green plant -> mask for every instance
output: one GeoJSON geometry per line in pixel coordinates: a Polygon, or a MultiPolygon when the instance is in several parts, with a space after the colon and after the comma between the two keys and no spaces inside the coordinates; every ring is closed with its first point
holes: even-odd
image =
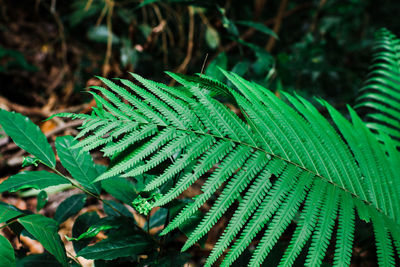
{"type": "MultiPolygon", "coordinates": [[[[400,112],[399,108],[400,94],[400,89],[399,85],[400,81],[399,57],[400,48],[399,39],[385,28],[377,32],[377,40],[374,47],[374,58],[368,75],[363,87],[360,89],[355,108],[361,113],[366,113],[367,127],[374,131],[380,132],[389,135],[398,146],[400,146],[400,112]]],[[[377,136],[382,142],[383,136],[377,136]]]]}
{"type": "MultiPolygon", "coordinates": [[[[119,85],[105,78],[99,78],[107,87],[92,87],[97,106],[90,115],[62,113],[57,116],[83,120],[78,142],[67,136],[56,139],[56,148],[62,164],[76,180],[68,178],[55,169],[55,158],[50,146],[37,127],[18,114],[0,111],[0,124],[16,143],[58,174],[41,171],[20,173],[11,177],[0,185],[0,191],[14,191],[29,187],[41,190],[52,185],[68,183],[105,202],[106,218],[98,220],[95,215],[87,214],[77,218],[87,227],[79,227],[71,239],[78,254],[87,258],[109,260],[119,258],[126,261],[157,265],[166,257],[166,244],[172,240],[171,233],[178,228],[189,237],[181,251],[200,241],[228,210],[234,211],[230,221],[207,260],[206,266],[211,266],[230,247],[221,265],[231,265],[263,230],[249,263],[250,267],[261,265],[290,223],[295,220],[296,226],[289,245],[280,260],[282,266],[292,265],[304,247],[307,247],[306,266],[321,266],[337,222],[334,265],[345,266],[350,264],[356,216],[373,226],[379,266],[393,266],[400,251],[400,181],[398,177],[400,153],[396,148],[396,141],[377,128],[378,135],[372,132],[352,108],[348,107],[351,122],[325,100],[317,100],[329,113],[332,124],[308,101],[300,96],[280,92],[282,99],[258,84],[245,80],[236,74],[221,70],[234,89],[204,75],[194,77],[168,73],[183,86],[171,87],[131,74],[143,87],[125,79],[118,79],[119,85]],[[136,225],[127,208],[116,202],[107,202],[99,196],[101,188],[146,216],[153,207],[164,207],[155,213],[164,214],[156,224],[166,226],[160,235],[152,236],[136,225]],[[109,168],[94,165],[88,152],[99,148],[111,161],[109,168]],[[199,180],[204,180],[200,194],[191,200],[179,200],[178,196],[199,180]],[[85,242],[101,231],[106,231],[108,238],[92,246],[85,242]],[[239,116],[217,99],[230,99],[240,110],[239,116]],[[198,209],[208,202],[212,207],[202,216],[198,209]],[[148,255],[147,261],[138,258],[143,254],[148,255]],[[112,253],[107,253],[111,247],[116,248],[112,253]],[[187,229],[188,225],[195,225],[194,229],[187,229]],[[206,173],[215,167],[211,174],[206,173]]],[[[6,215],[0,222],[6,222],[9,227],[18,222],[66,267],[68,262],[56,232],[57,221],[38,215],[26,215],[11,206],[0,205],[6,215]],[[54,241],[49,240],[48,229],[54,241]],[[50,226],[43,229],[43,222],[50,226]]],[[[84,201],[84,195],[65,200],[75,204],[72,213],[57,216],[59,222],[79,211],[84,201]]],[[[1,246],[4,253],[11,253],[9,246],[1,246]]],[[[144,228],[151,228],[151,219],[144,228]]]]}
{"type": "MultiPolygon", "coordinates": [[[[55,141],[56,150],[61,163],[71,176],[61,173],[56,167],[56,158],[51,146],[47,141],[45,136],[35,124],[21,114],[0,110],[0,122],[6,134],[10,136],[16,144],[34,156],[25,158],[22,167],[37,166],[40,162],[52,171],[38,170],[24,171],[10,177],[0,185],[0,192],[21,192],[28,195],[24,190],[33,188],[37,190],[38,212],[46,203],[48,194],[53,192],[52,187],[57,186],[78,188],[86,194],[75,194],[61,202],[56,211],[53,219],[25,210],[20,210],[11,205],[0,201],[0,223],[5,225],[0,228],[9,227],[17,236],[22,235],[38,240],[49,253],[15,258],[13,248],[5,237],[0,236],[0,250],[1,266],[15,266],[16,262],[23,266],[36,264],[41,261],[51,266],[70,266],[74,259],[79,266],[79,261],[74,257],[67,257],[66,251],[58,233],[59,225],[82,210],[88,197],[96,198],[104,203],[104,211],[107,216],[101,219],[96,212],[86,212],[81,214],[76,218],[72,231],[72,237],[66,237],[73,245],[76,254],[89,259],[94,259],[96,264],[102,264],[102,260],[112,260],[118,258],[121,263],[138,263],[138,256],[149,253],[149,260],[142,260],[143,264],[159,263],[170,264],[184,262],[188,256],[166,251],[169,255],[157,253],[157,248],[161,246],[160,241],[153,238],[144,230],[136,224],[132,214],[122,203],[131,204],[137,196],[137,191],[140,187],[139,183],[132,181],[115,177],[111,183],[103,182],[94,182],[95,178],[103,173],[107,167],[94,163],[89,153],[82,153],[79,149],[73,148],[79,143],[70,136],[57,137],[55,141]],[[92,246],[88,246],[89,242],[101,231],[105,231],[108,237],[92,246]],[[108,192],[121,202],[101,199],[101,190],[108,192]]],[[[164,222],[167,214],[162,209],[149,218],[147,229],[151,229],[164,222]]],[[[164,245],[168,245],[169,240],[164,240],[164,245]]]]}

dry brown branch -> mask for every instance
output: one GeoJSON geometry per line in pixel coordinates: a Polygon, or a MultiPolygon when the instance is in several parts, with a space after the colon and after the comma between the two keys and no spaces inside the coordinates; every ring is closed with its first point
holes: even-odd
{"type": "Polygon", "coordinates": [[[316,28],[318,22],[318,18],[320,13],[327,1],[325,0],[320,0],[319,5],[318,3],[318,7],[314,15],[312,23],[311,23],[309,31],[312,32],[314,32],[316,28]]]}
{"type": "MultiPolygon", "coordinates": [[[[282,0],[278,9],[274,25],[273,30],[277,35],[281,27],[282,21],[284,16],[284,12],[286,8],[288,1],[289,0],[282,0]]],[[[266,50],[269,52],[271,52],[276,42],[276,38],[272,36],[271,36],[268,41],[267,45],[266,46],[266,50]]]]}
{"type": "MultiPolygon", "coordinates": [[[[313,6],[312,2],[306,2],[304,3],[299,5],[285,12],[284,11],[283,18],[284,18],[288,17],[301,10],[312,7],[313,6]]],[[[254,28],[249,28],[248,30],[241,35],[240,34],[240,39],[245,40],[251,37],[256,31],[254,28]]],[[[233,49],[238,46],[238,42],[234,41],[226,45],[222,50],[222,51],[227,52],[233,49]]],[[[277,17],[275,17],[264,21],[265,26],[266,25],[271,25],[275,23],[277,19],[277,17]]],[[[217,55],[216,55],[212,58],[214,59],[217,55]]]]}
{"type": "Polygon", "coordinates": [[[103,72],[102,70],[103,76],[107,76],[110,70],[110,66],[109,62],[111,57],[112,51],[112,17],[114,5],[114,1],[112,0],[106,0],[106,4],[108,8],[107,17],[107,28],[108,30],[107,47],[105,59],[103,65],[103,72]]]}
{"type": "Polygon", "coordinates": [[[194,35],[194,23],[195,25],[194,18],[194,12],[193,7],[190,6],[188,7],[189,11],[189,19],[190,17],[189,26],[188,41],[187,52],[184,61],[176,68],[175,72],[182,73],[184,73],[191,59],[193,50],[194,42],[193,43],[194,35]]]}

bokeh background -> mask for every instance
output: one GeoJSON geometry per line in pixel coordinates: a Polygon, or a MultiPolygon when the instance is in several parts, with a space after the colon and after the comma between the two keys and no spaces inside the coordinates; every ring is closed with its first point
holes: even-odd
{"type": "Polygon", "coordinates": [[[397,34],[400,28],[397,17],[400,10],[400,1],[344,0],[316,0],[312,1],[294,0],[211,1],[166,0],[72,0],[0,0],[0,93],[2,103],[15,104],[39,110],[50,111],[81,104],[88,100],[90,96],[81,93],[89,85],[96,82],[94,75],[113,77],[129,76],[128,72],[136,72],[148,78],[169,82],[164,74],[164,70],[191,74],[204,71],[216,77],[215,65],[234,71],[251,80],[255,80],[273,90],[277,89],[294,90],[304,95],[314,95],[330,98],[337,104],[351,102],[366,72],[371,56],[371,49],[374,33],[379,27],[385,27],[397,34]],[[279,39],[273,38],[272,31],[276,32],[279,39]]]}

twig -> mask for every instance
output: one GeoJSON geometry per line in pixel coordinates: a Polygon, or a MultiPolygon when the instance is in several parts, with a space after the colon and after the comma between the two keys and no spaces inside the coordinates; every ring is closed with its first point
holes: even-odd
{"type": "Polygon", "coordinates": [[[160,24],[163,20],[165,23],[165,24],[160,32],[161,32],[162,42],[163,57],[163,61],[164,65],[167,65],[168,57],[168,50],[166,34],[164,30],[167,28],[167,24],[165,19],[163,19],[160,9],[158,6],[159,5],[154,5],[153,4],[154,12],[156,15],[159,22],[160,24]]]}
{"type": "Polygon", "coordinates": [[[109,62],[111,57],[112,51],[112,16],[113,12],[114,2],[113,0],[106,0],[106,3],[108,7],[107,20],[108,37],[107,40],[107,47],[106,54],[103,66],[103,76],[107,76],[107,75],[110,70],[109,62]]]}
{"type": "Polygon", "coordinates": [[[149,49],[149,48],[155,40],[158,34],[159,34],[164,31],[164,29],[166,25],[166,20],[161,20],[159,24],[155,27],[153,28],[151,32],[148,36],[145,43],[142,45],[137,45],[135,46],[136,50],[141,51],[139,52],[149,49]]]}
{"type": "Polygon", "coordinates": [[[318,22],[318,18],[320,13],[327,1],[325,0],[320,0],[319,4],[318,5],[317,9],[314,15],[313,20],[310,26],[309,30],[311,33],[315,31],[318,22]]]}
{"type": "Polygon", "coordinates": [[[43,117],[47,117],[51,116],[51,112],[43,110],[39,108],[35,107],[26,107],[22,105],[15,103],[12,102],[5,98],[0,96],[0,105],[3,105],[9,108],[10,109],[15,111],[19,113],[33,115],[37,115],[43,117]]]}
{"type": "MultiPolygon", "coordinates": [[[[288,1],[289,0],[282,0],[280,4],[276,18],[273,30],[277,35],[279,31],[280,30],[284,14],[288,1]]],[[[276,38],[272,36],[271,36],[268,41],[267,45],[266,46],[266,50],[269,52],[271,52],[276,42],[276,38]]]]}
{"type": "Polygon", "coordinates": [[[188,7],[189,11],[189,19],[190,17],[189,25],[189,29],[188,44],[186,56],[183,62],[176,68],[175,72],[182,73],[184,73],[191,59],[192,55],[193,48],[194,44],[193,42],[194,36],[194,12],[193,7],[190,6],[188,7]]]}
{"type": "Polygon", "coordinates": [[[207,53],[204,60],[202,65],[201,72],[199,73],[203,74],[204,69],[207,62],[208,54],[209,53],[207,53]]]}
{"type": "Polygon", "coordinates": [[[54,114],[64,112],[76,112],[82,110],[84,110],[89,104],[87,103],[79,105],[53,111],[43,110],[42,108],[34,107],[28,107],[12,102],[5,98],[0,96],[0,107],[4,106],[3,108],[5,107],[11,110],[13,110],[19,113],[32,116],[39,116],[45,118],[49,117],[54,114]]]}
{"type": "MultiPolygon", "coordinates": [[[[294,7],[294,8],[287,11],[283,14],[283,18],[285,18],[303,9],[307,8],[312,7],[312,3],[311,2],[307,2],[294,7]]],[[[254,28],[249,28],[246,32],[241,35],[240,34],[240,39],[245,40],[251,37],[256,31],[254,28]]],[[[239,43],[235,41],[234,41],[223,47],[222,52],[227,52],[231,50],[239,45],[239,43]]],[[[265,21],[264,22],[265,25],[269,25],[274,24],[278,17],[274,17],[265,21]]],[[[209,61],[211,62],[217,55],[216,55],[209,61]]]]}

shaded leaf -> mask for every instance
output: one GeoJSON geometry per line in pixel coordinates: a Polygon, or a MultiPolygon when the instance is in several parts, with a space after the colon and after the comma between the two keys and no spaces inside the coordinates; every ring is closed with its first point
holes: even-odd
{"type": "Polygon", "coordinates": [[[133,217],[132,213],[122,204],[118,202],[110,200],[108,201],[107,201],[113,208],[106,204],[103,204],[103,206],[105,213],[109,216],[121,216],[121,214],[122,214],[127,217],[133,217]],[[114,210],[115,209],[117,210],[114,210]],[[120,212],[117,212],[118,211],[120,212]]]}
{"type": "Polygon", "coordinates": [[[0,223],[4,223],[7,221],[16,217],[25,214],[22,212],[17,208],[9,204],[2,202],[0,202],[0,223]]]}
{"type": "MultiPolygon", "coordinates": [[[[79,216],[75,221],[72,230],[72,237],[75,238],[79,237],[82,234],[86,232],[89,228],[91,226],[98,222],[100,218],[96,212],[88,212],[79,216]]],[[[91,239],[87,238],[89,239],[85,239],[77,241],[73,240],[73,246],[76,253],[86,246],[90,243],[91,239]]]]}
{"type": "Polygon", "coordinates": [[[54,219],[60,224],[66,220],[70,217],[76,214],[84,207],[86,200],[86,195],[84,194],[77,194],[71,196],[63,201],[58,207],[54,216],[54,219]]]}
{"type": "MultiPolygon", "coordinates": [[[[168,209],[162,208],[161,208],[158,210],[150,217],[149,222],[150,222],[149,227],[150,229],[156,227],[163,225],[165,223],[168,212],[168,209]]],[[[147,226],[147,222],[146,225],[144,227],[146,230],[147,226]]]]}
{"type": "Polygon", "coordinates": [[[122,217],[104,217],[106,218],[102,218],[92,225],[83,233],[77,237],[71,238],[67,238],[71,241],[72,240],[78,241],[84,239],[95,237],[96,235],[102,231],[103,231],[111,229],[116,229],[122,226],[124,221],[120,218],[122,217]]]}
{"type": "Polygon", "coordinates": [[[36,215],[29,215],[18,219],[18,220],[30,234],[38,240],[48,252],[55,256],[56,259],[64,266],[68,266],[66,254],[65,249],[63,245],[60,237],[57,232],[58,228],[57,222],[51,219],[44,216],[34,214],[36,215]]]}
{"type": "Polygon", "coordinates": [[[0,123],[3,129],[8,136],[10,136],[15,143],[17,145],[29,153],[35,156],[45,164],[51,167],[55,167],[55,162],[56,162],[54,153],[50,145],[47,140],[46,136],[41,132],[40,128],[36,125],[27,117],[15,112],[10,112],[0,109],[0,123]]]}
{"type": "Polygon", "coordinates": [[[102,180],[101,183],[102,188],[108,193],[110,194],[117,199],[125,203],[130,205],[137,195],[137,192],[133,183],[126,178],[119,177],[115,177],[111,179],[102,180]]]}
{"type": "Polygon", "coordinates": [[[29,255],[17,260],[17,267],[43,267],[47,266],[56,267],[62,266],[51,254],[45,253],[43,254],[37,254],[29,255]]]}
{"type": "Polygon", "coordinates": [[[126,257],[135,255],[139,255],[151,247],[151,243],[145,238],[141,235],[135,235],[134,236],[130,236],[121,239],[119,238],[115,240],[110,238],[108,238],[97,243],[95,245],[84,248],[78,253],[78,256],[81,256],[87,259],[99,259],[110,260],[115,259],[119,257],[126,257]]]}
{"type": "Polygon", "coordinates": [[[34,188],[40,190],[42,190],[48,187],[57,185],[66,184],[70,184],[70,182],[65,178],[56,174],[45,171],[29,171],[25,172],[21,172],[15,175],[11,176],[6,180],[0,184],[0,192],[6,192],[4,191],[13,192],[27,188],[34,188]]]}

